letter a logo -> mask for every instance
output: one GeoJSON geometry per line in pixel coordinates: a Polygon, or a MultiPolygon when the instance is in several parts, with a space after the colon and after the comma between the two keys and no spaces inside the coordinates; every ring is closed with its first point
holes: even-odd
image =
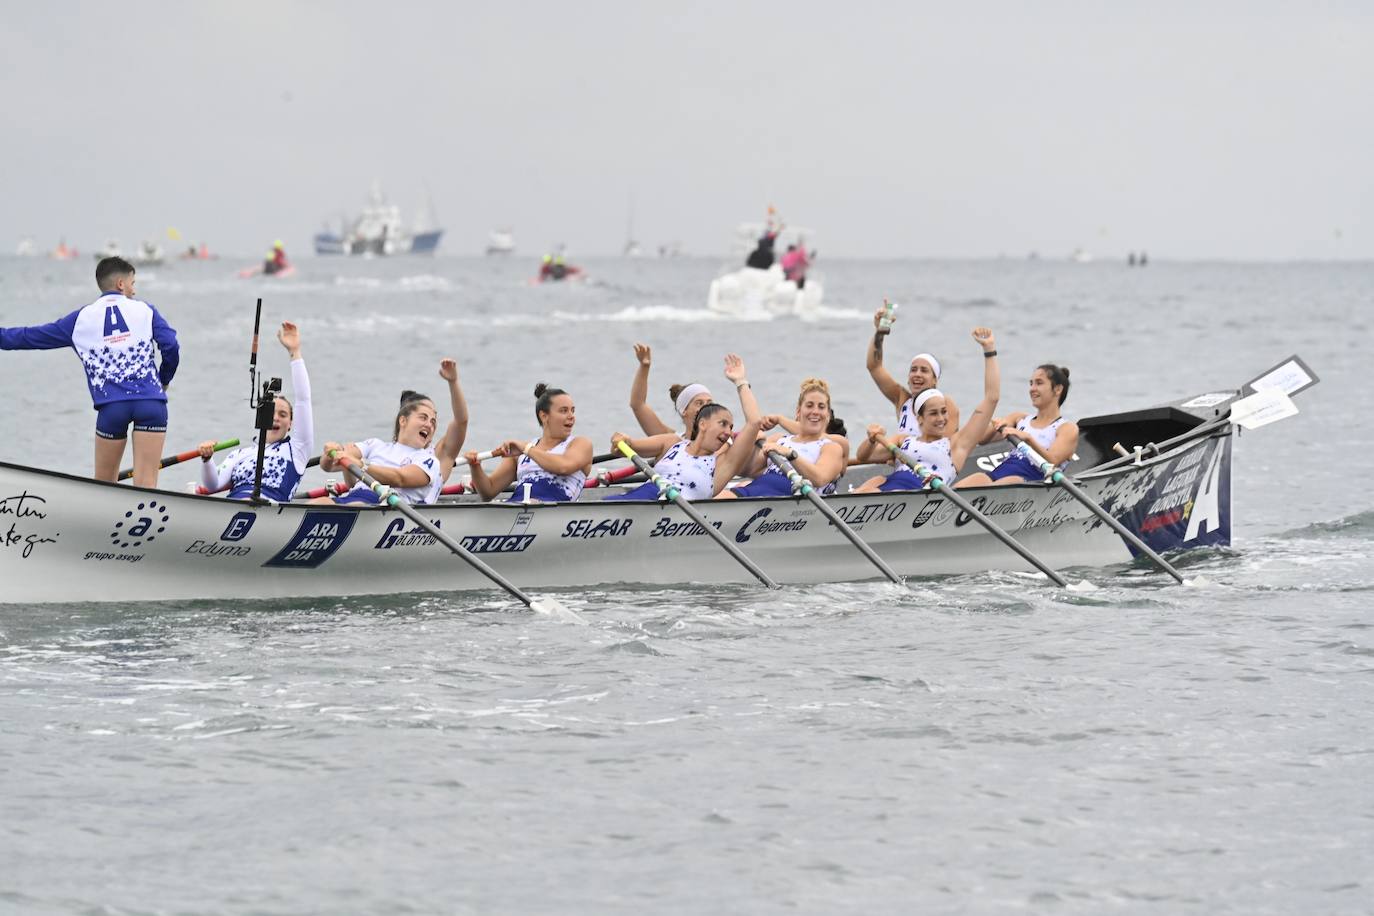
{"type": "Polygon", "coordinates": [[[104,327],[104,337],[112,336],[117,331],[125,333],[129,333],[129,327],[123,318],[121,313],[117,305],[108,305],[106,309],[104,327]]]}

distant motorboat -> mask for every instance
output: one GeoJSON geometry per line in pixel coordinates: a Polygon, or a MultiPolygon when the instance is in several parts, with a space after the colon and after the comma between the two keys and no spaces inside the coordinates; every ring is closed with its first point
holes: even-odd
{"type": "Polygon", "coordinates": [[[21,257],[32,257],[37,255],[37,248],[32,238],[26,237],[20,240],[16,249],[16,256],[21,257]]]}
{"type": "Polygon", "coordinates": [[[515,252],[515,241],[512,229],[500,229],[491,231],[488,235],[488,241],[484,253],[489,256],[496,255],[509,255],[515,252]]]}
{"type": "MultiPolygon", "coordinates": [[[[790,314],[802,317],[812,317],[819,311],[823,298],[823,286],[818,276],[812,271],[807,272],[801,285],[785,276],[781,259],[787,245],[804,245],[811,232],[801,227],[786,227],[775,237],[774,248],[778,250],[769,268],[745,266],[727,270],[710,283],[707,305],[713,311],[743,317],[759,317],[790,314]]],[[[737,227],[732,249],[734,264],[743,264],[769,227],[759,223],[743,223],[737,227]]]]}
{"type": "Polygon", "coordinates": [[[374,182],[370,191],[368,204],[359,216],[350,222],[343,220],[337,233],[326,229],[314,236],[314,247],[317,255],[386,256],[409,254],[432,254],[437,248],[445,230],[435,227],[432,206],[428,206],[421,219],[411,228],[404,227],[398,206],[388,203],[378,183],[374,182]]]}

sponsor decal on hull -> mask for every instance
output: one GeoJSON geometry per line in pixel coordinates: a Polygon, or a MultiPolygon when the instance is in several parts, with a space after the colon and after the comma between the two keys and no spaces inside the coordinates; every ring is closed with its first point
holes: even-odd
{"type": "Polygon", "coordinates": [[[1152,549],[1162,551],[1185,546],[1222,546],[1230,544],[1230,485],[1229,462],[1231,441],[1229,437],[1192,450],[1179,458],[1157,478],[1147,492],[1120,519],[1152,549]]]}
{"type": "Polygon", "coordinates": [[[518,514],[509,532],[501,535],[482,535],[466,536],[460,539],[461,546],[473,553],[517,553],[525,551],[535,540],[538,535],[525,533],[529,527],[534,517],[533,510],[523,509],[518,514]]]}
{"type": "Polygon", "coordinates": [[[262,565],[268,567],[305,569],[318,567],[330,558],[347,539],[357,519],[357,513],[343,512],[306,511],[297,530],[285,546],[262,565]]]}
{"type": "Polygon", "coordinates": [[[737,531],[734,538],[737,543],[747,543],[754,535],[763,535],[782,532],[798,531],[806,528],[807,522],[805,518],[799,518],[792,521],[763,521],[772,514],[772,507],[764,507],[755,512],[737,531]]]}
{"type": "Polygon", "coordinates": [[[60,534],[55,533],[50,536],[31,530],[33,526],[47,518],[46,499],[25,490],[20,493],[0,499],[0,547],[17,549],[24,560],[31,556],[35,548],[43,544],[55,543],[60,534]],[[4,527],[5,517],[11,517],[8,527],[4,527]]]}
{"type": "MultiPolygon", "coordinates": [[[[895,521],[904,514],[908,505],[906,501],[892,503],[879,502],[837,506],[835,510],[838,517],[856,531],[861,529],[866,525],[873,525],[883,522],[895,521]]],[[[834,525],[827,520],[828,524],[834,525]]]]}

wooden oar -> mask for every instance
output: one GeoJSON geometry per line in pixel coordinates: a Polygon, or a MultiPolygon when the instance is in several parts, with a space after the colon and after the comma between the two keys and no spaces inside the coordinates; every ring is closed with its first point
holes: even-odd
{"type": "Polygon", "coordinates": [[[419,513],[388,486],[379,483],[349,455],[333,453],[341,465],[364,482],[385,504],[398,510],[484,576],[534,611],[572,621],[585,622],[570,609],[551,597],[532,598],[419,513]]]}
{"type": "Polygon", "coordinates": [[[632,461],[636,468],[648,476],[662,494],[675,504],[736,560],[741,565],[767,587],[775,589],[781,587],[741,551],[705,519],[677,489],[654,471],[650,465],[629,446],[628,442],[622,440],[617,445],[620,452],[632,461]]]}
{"type": "Polygon", "coordinates": [[[798,472],[787,459],[777,452],[769,452],[767,457],[790,481],[794,489],[810,500],[833,525],[887,578],[894,583],[903,584],[903,580],[852,529],[823,499],[807,479],[798,472]]]}
{"type": "Polygon", "coordinates": [[[1049,481],[1063,488],[1139,552],[1147,556],[1161,569],[1170,575],[1180,584],[1184,584],[1184,577],[1169,563],[1137,536],[1086,494],[1070,480],[1042,453],[1038,443],[1020,436],[1008,429],[1006,437],[1017,443],[1018,447],[1026,457],[1036,464],[1049,481]]]}
{"type": "MultiPolygon", "coordinates": [[[[198,447],[160,460],[159,468],[163,469],[192,459],[199,455],[198,447]]],[[[240,445],[240,439],[235,438],[218,442],[213,446],[213,451],[219,451],[240,445]]],[[[119,481],[133,477],[133,469],[129,468],[120,471],[118,477],[119,481]]]]}
{"type": "Polygon", "coordinates": [[[896,459],[906,465],[922,480],[929,483],[933,491],[939,492],[965,513],[974,519],[990,533],[1061,587],[1068,587],[1068,582],[1058,573],[1040,560],[1026,548],[974,507],[959,493],[897,446],[889,444],[889,448],[896,459]]]}

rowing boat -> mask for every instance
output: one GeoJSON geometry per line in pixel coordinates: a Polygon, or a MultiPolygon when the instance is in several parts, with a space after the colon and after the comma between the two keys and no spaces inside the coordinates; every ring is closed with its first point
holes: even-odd
{"type": "MultiPolygon", "coordinates": [[[[328,596],[488,589],[491,584],[394,508],[294,504],[261,504],[97,481],[0,461],[0,604],[328,596]]],[[[750,576],[674,506],[656,501],[605,503],[598,488],[567,504],[444,502],[419,508],[426,518],[509,579],[529,588],[565,588],[628,582],[660,584],[750,582],[750,576]]],[[[1080,420],[1080,448],[1070,471],[1080,488],[1156,551],[1230,545],[1232,532],[1231,475],[1234,430],[1228,408],[1243,392],[1222,390],[1161,406],[1080,420]],[[1115,443],[1147,447],[1122,458],[1112,450],[1115,443]]],[[[826,503],[902,577],[1031,569],[938,491],[827,496],[826,503]]],[[[708,524],[725,534],[762,569],[782,584],[873,579],[875,569],[852,550],[818,508],[799,497],[694,502],[708,524]]],[[[1054,568],[1130,563],[1133,548],[1065,491],[1042,482],[959,490],[985,516],[1054,568]]],[[[994,443],[973,454],[979,467],[993,467],[1007,443],[994,443]]]]}

